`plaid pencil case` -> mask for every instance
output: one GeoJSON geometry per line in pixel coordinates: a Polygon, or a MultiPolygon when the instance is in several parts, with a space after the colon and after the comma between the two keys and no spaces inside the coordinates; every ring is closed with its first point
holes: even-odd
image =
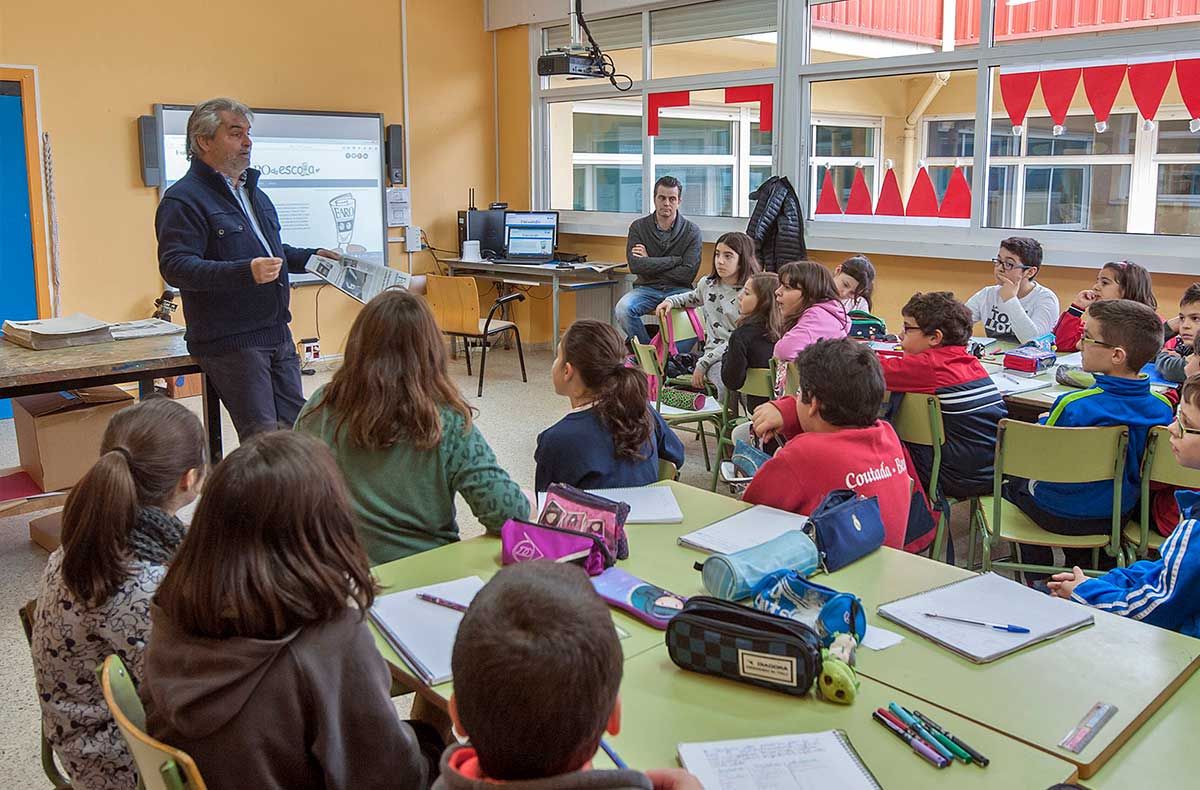
{"type": "Polygon", "coordinates": [[[798,696],[808,693],[822,669],[821,644],[816,632],[805,624],[706,596],[694,596],[685,603],[681,612],[671,619],[667,627],[666,644],[671,660],[682,669],[721,677],[798,696]]]}

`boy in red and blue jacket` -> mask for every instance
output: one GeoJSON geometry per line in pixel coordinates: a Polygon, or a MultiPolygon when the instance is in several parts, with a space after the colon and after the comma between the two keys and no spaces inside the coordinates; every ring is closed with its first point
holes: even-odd
{"type": "MultiPolygon", "coordinates": [[[[980,362],[966,351],[972,326],[970,311],[949,292],[915,293],[901,310],[904,326],[900,342],[905,356],[880,358],[887,390],[893,393],[920,393],[936,395],[941,405],[945,440],[939,477],[940,492],[929,492],[931,496],[943,495],[959,498],[991,494],[997,423],[1008,415],[1003,397],[980,362]]],[[[933,457],[932,447],[906,444],[923,485],[928,490],[933,457]]]]}

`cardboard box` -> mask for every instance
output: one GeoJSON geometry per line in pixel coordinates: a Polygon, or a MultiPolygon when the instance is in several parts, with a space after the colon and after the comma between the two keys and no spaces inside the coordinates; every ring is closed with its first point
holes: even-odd
{"type": "Polygon", "coordinates": [[[133,397],[117,387],[108,386],[22,397],[12,400],[15,426],[21,466],[45,492],[72,487],[99,458],[99,447],[108,422],[114,414],[134,403],[133,397]]]}
{"type": "Polygon", "coordinates": [[[29,522],[30,536],[32,541],[47,551],[52,552],[61,545],[61,530],[62,508],[60,507],[51,512],[33,519],[29,522]]]}
{"type": "Polygon", "coordinates": [[[177,399],[202,395],[203,389],[202,378],[200,374],[189,374],[166,378],[166,393],[169,398],[177,399]]]}

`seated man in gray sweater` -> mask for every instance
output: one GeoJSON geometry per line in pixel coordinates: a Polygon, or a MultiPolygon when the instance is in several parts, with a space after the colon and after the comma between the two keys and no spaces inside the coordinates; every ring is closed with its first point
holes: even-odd
{"type": "Polygon", "coordinates": [[[643,315],[652,314],[659,303],[668,297],[691,289],[700,264],[701,254],[701,238],[699,226],[679,214],[678,210],[683,188],[679,180],[671,176],[663,176],[656,181],[654,189],[655,212],[635,221],[630,225],[627,242],[627,260],[630,271],[638,276],[634,289],[621,298],[615,308],[615,320],[626,338],[635,337],[645,345],[651,341],[641,321],[643,315]]]}

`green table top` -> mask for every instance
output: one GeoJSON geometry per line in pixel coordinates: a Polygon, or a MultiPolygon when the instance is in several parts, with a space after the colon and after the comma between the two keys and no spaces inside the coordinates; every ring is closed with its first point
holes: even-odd
{"type": "MultiPolygon", "coordinates": [[[[856,701],[850,707],[828,703],[811,696],[799,698],[676,668],[662,648],[626,660],[622,689],[622,730],[608,741],[629,765],[642,769],[675,766],[677,743],[722,740],[844,729],[861,758],[884,788],[1044,788],[1074,779],[1075,766],[864,677],[856,701]],[[925,712],[991,760],[987,768],[957,763],[941,771],[926,763],[870,717],[872,711],[893,702],[925,712]]],[[[602,755],[596,759],[597,766],[610,765],[602,755]]]]}
{"type": "Polygon", "coordinates": [[[884,651],[858,650],[858,669],[861,674],[948,709],[1077,764],[1084,778],[1094,773],[1171,693],[1200,665],[1200,640],[1096,610],[1094,625],[980,666],[876,615],[878,605],[969,576],[970,572],[909,554],[885,548],[821,581],[837,589],[854,592],[862,598],[871,624],[905,635],[904,641],[884,651]],[[1056,745],[1099,700],[1117,705],[1118,711],[1080,755],[1074,755],[1056,745]]]}

